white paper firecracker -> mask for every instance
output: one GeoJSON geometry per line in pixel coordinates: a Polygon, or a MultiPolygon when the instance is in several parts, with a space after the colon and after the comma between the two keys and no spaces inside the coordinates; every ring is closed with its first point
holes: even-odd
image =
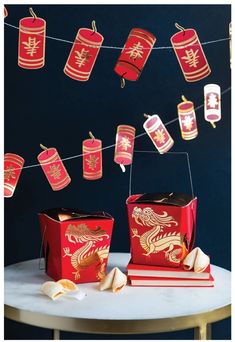
{"type": "Polygon", "coordinates": [[[208,84],[204,86],[204,117],[206,121],[210,122],[214,129],[215,128],[216,128],[215,122],[217,122],[222,119],[221,118],[221,93],[220,86],[216,84],[208,84]]]}

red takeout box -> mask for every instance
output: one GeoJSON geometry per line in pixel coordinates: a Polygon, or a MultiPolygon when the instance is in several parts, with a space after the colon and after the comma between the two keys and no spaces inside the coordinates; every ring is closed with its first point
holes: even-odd
{"type": "Polygon", "coordinates": [[[59,208],[42,211],[39,215],[46,269],[47,274],[56,281],[62,278],[70,279],[76,283],[92,282],[99,281],[105,275],[111,239],[114,220],[111,215],[104,212],[100,212],[88,213],[78,210],[59,208]]]}
{"type": "Polygon", "coordinates": [[[133,195],[127,199],[127,204],[129,225],[132,262],[138,264],[178,267],[182,259],[193,247],[195,238],[196,222],[196,215],[197,199],[189,195],[173,193],[154,193],[156,194],[133,195]]]}

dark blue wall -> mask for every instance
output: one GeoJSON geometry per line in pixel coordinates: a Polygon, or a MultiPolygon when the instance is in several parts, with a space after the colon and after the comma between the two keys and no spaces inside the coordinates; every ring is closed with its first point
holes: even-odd
{"type": "MultiPolygon", "coordinates": [[[[46,40],[46,64],[43,69],[31,71],[18,68],[17,60],[18,30],[5,26],[5,152],[17,153],[26,159],[26,165],[37,163],[37,156],[40,151],[39,143],[56,147],[63,158],[81,153],[81,143],[87,136],[89,130],[107,146],[114,143],[117,124],[135,125],[138,134],[143,132],[143,113],[158,113],[165,123],[177,117],[176,107],[182,94],[194,102],[196,108],[203,103],[203,88],[206,83],[218,83],[222,91],[230,87],[229,46],[227,41],[203,46],[212,71],[210,76],[198,82],[188,83],[184,80],[173,50],[156,50],[152,52],[141,76],[137,82],[127,82],[126,87],[121,90],[119,79],[113,69],[119,55],[119,50],[101,49],[90,80],[85,83],[73,81],[62,72],[71,48],[71,44],[50,40],[46,40]]],[[[52,191],[40,167],[24,170],[13,198],[5,200],[5,265],[38,257],[41,243],[37,213],[44,209],[54,207],[76,207],[87,210],[105,210],[115,216],[115,227],[110,251],[129,252],[128,228],[125,204],[128,193],[129,172],[123,173],[113,161],[114,148],[103,151],[103,162],[104,174],[102,180],[91,182],[82,179],[82,158],[72,160],[64,163],[72,179],[71,185],[59,192],[52,191]]],[[[33,8],[37,15],[47,20],[47,35],[73,41],[79,27],[90,27],[91,21],[95,18],[98,30],[105,38],[104,45],[122,46],[132,27],[141,27],[153,33],[157,38],[156,46],[169,46],[172,34],[176,32],[174,25],[175,21],[187,28],[195,28],[202,42],[228,37],[228,25],[230,21],[230,6],[226,5],[86,5],[74,6],[34,5],[33,8]]],[[[222,97],[222,119],[214,130],[203,118],[203,108],[197,111],[199,135],[196,139],[188,142],[181,139],[178,121],[168,126],[169,131],[175,141],[172,151],[187,151],[190,157],[195,193],[198,197],[197,231],[196,244],[211,256],[212,263],[230,269],[231,236],[230,231],[230,124],[231,114],[230,91],[222,97]]],[[[190,191],[186,160],[184,156],[135,154],[133,169],[133,192],[190,191]]],[[[20,331],[21,325],[6,320],[5,339],[50,338],[50,331],[26,326],[20,331]]],[[[4,21],[17,26],[21,18],[29,15],[27,5],[6,5],[10,15],[4,21]]],[[[230,339],[230,320],[215,324],[214,339],[230,339]]],[[[146,336],[140,338],[165,339],[189,339],[193,337],[191,330],[184,332],[146,336]]],[[[136,140],[135,148],[139,150],[155,150],[147,135],[136,140]]],[[[64,334],[62,338],[105,338],[104,336],[64,334]]]]}

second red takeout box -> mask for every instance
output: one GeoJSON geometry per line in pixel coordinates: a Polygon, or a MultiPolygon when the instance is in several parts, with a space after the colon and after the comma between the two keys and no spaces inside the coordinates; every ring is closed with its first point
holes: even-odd
{"type": "Polygon", "coordinates": [[[197,198],[189,195],[177,193],[154,193],[152,194],[140,194],[130,196],[127,200],[127,204],[129,225],[131,249],[132,263],[139,264],[178,267],[181,261],[186,254],[192,250],[195,238],[196,226],[196,218],[197,198]]]}
{"type": "Polygon", "coordinates": [[[46,273],[56,281],[63,278],[71,280],[77,283],[92,282],[99,281],[105,275],[114,221],[113,217],[109,214],[104,212],[92,212],[90,213],[74,209],[56,208],[43,211],[39,215],[45,261],[46,273]]]}

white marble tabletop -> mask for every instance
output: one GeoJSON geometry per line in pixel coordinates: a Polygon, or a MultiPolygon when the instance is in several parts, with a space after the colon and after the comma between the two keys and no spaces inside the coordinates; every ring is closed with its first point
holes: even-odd
{"type": "MultiPolygon", "coordinates": [[[[42,294],[40,290],[41,284],[46,281],[51,279],[45,274],[43,270],[39,270],[39,259],[34,259],[5,267],[5,304],[14,308],[28,311],[34,313],[38,313],[56,316],[89,319],[112,320],[130,320],[149,319],[172,318],[197,314],[211,311],[225,306],[231,304],[231,273],[225,269],[212,265],[212,274],[215,279],[215,288],[162,288],[158,287],[154,288],[126,286],[122,292],[116,294],[109,291],[98,291],[98,283],[78,284],[78,288],[87,293],[87,297],[81,301],[70,298],[61,297],[57,301],[53,301],[48,297],[42,294]]],[[[110,253],[108,269],[110,269],[116,266],[125,271],[130,255],[126,253],[110,253]]]]}

